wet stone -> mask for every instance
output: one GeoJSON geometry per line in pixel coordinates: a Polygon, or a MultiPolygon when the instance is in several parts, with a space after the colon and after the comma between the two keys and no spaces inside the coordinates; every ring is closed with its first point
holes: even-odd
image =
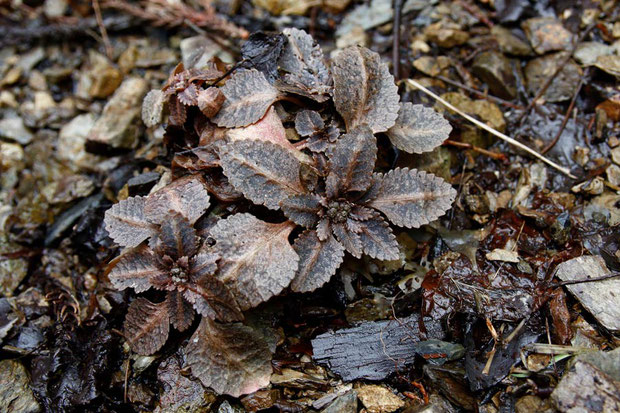
{"type": "Polygon", "coordinates": [[[3,412],[12,413],[28,413],[39,412],[41,409],[32,391],[29,386],[29,379],[27,371],[19,361],[13,360],[4,360],[0,362],[0,404],[3,412]]]}
{"type": "Polygon", "coordinates": [[[475,75],[487,84],[492,94],[504,99],[513,99],[517,96],[516,79],[512,66],[509,60],[501,54],[493,51],[485,52],[479,54],[474,61],[472,69],[475,75]]]}
{"type": "Polygon", "coordinates": [[[133,148],[137,145],[141,111],[141,103],[148,90],[148,85],[147,81],[141,78],[127,78],[120,86],[106,105],[101,116],[95,123],[89,134],[87,145],[89,151],[97,151],[100,149],[129,149],[133,148]]]}
{"type": "MultiPolygon", "coordinates": [[[[574,61],[569,60],[555,77],[543,95],[544,99],[549,102],[559,102],[569,100],[573,96],[576,87],[582,75],[582,70],[574,61]]],[[[534,96],[554,72],[565,56],[563,53],[558,53],[533,59],[525,66],[525,74],[527,90],[530,95],[534,96]]]]}
{"type": "Polygon", "coordinates": [[[539,17],[526,20],[522,26],[534,50],[541,55],[551,51],[568,50],[571,46],[573,37],[572,33],[564,28],[561,22],[552,18],[539,17]]]}

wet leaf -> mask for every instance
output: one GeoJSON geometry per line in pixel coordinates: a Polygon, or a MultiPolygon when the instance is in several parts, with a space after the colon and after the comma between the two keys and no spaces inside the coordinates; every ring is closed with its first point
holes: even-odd
{"type": "Polygon", "coordinates": [[[325,241],[319,240],[315,231],[311,230],[306,230],[296,239],[293,247],[299,256],[299,267],[291,286],[292,290],[298,292],[308,292],[313,291],[325,284],[333,276],[343,260],[344,256],[344,248],[333,236],[328,235],[325,241]]]}
{"type": "Polygon", "coordinates": [[[169,332],[169,325],[168,306],[164,303],[157,304],[141,297],[133,301],[129,307],[124,324],[124,335],[132,350],[137,353],[143,355],[149,355],[159,350],[167,340],[169,332]]]}
{"type": "Polygon", "coordinates": [[[328,69],[325,65],[322,51],[319,45],[315,43],[313,38],[304,31],[294,28],[288,28],[283,31],[288,40],[279,61],[279,68],[287,73],[283,76],[284,82],[293,87],[290,91],[294,93],[294,89],[298,89],[305,95],[311,97],[318,95],[315,98],[320,101],[325,100],[319,95],[324,95],[330,92],[330,78],[328,69]]]}
{"type": "Polygon", "coordinates": [[[326,180],[326,193],[331,197],[342,195],[346,192],[353,191],[365,191],[369,187],[372,180],[372,175],[377,155],[377,151],[376,140],[371,130],[367,126],[362,126],[342,136],[335,145],[328,150],[327,154],[329,161],[330,172],[326,180]]]}
{"type": "Polygon", "coordinates": [[[280,206],[286,216],[297,224],[309,228],[315,225],[319,218],[318,213],[321,208],[321,200],[319,196],[312,194],[302,194],[298,195],[292,196],[282,202],[280,206]]]}
{"type": "Polygon", "coordinates": [[[385,174],[375,174],[375,182],[370,192],[374,194],[367,205],[383,212],[390,221],[396,225],[409,228],[416,228],[435,220],[446,212],[450,208],[457,192],[447,183],[441,179],[424,171],[410,170],[406,168],[397,168],[385,174]]]}
{"type": "Polygon", "coordinates": [[[174,213],[162,223],[157,241],[157,248],[154,250],[170,257],[175,261],[182,257],[191,257],[196,253],[198,240],[195,230],[190,224],[188,220],[179,214],[174,213]]]}
{"type": "Polygon", "coordinates": [[[141,114],[143,122],[147,127],[152,127],[158,125],[162,120],[163,109],[165,97],[163,92],[160,90],[154,89],[149,91],[143,100],[141,114]]]}
{"type": "Polygon", "coordinates": [[[197,330],[191,338],[186,348],[187,362],[193,374],[206,386],[221,394],[227,394],[237,397],[244,394],[252,393],[268,385],[272,371],[271,362],[271,353],[266,342],[260,334],[251,328],[238,323],[230,324],[220,324],[207,318],[203,318],[197,330]]]}
{"type": "Polygon", "coordinates": [[[132,288],[138,293],[148,290],[151,286],[151,280],[158,277],[166,277],[167,271],[159,262],[156,257],[147,246],[143,245],[135,249],[131,250],[114,260],[110,265],[112,269],[108,276],[113,285],[117,289],[122,290],[126,288],[132,288]]]}
{"type": "Polygon", "coordinates": [[[111,238],[118,244],[125,247],[133,247],[139,244],[156,233],[157,226],[148,221],[145,214],[145,197],[137,196],[120,201],[105,212],[105,217],[104,221],[108,232],[111,238]]]}
{"type": "Polygon", "coordinates": [[[203,114],[209,118],[214,117],[219,111],[225,100],[225,96],[219,88],[215,87],[210,87],[206,89],[202,89],[198,91],[196,101],[199,108],[203,114]]]}
{"type": "Polygon", "coordinates": [[[280,224],[273,224],[262,221],[249,214],[236,214],[218,222],[210,231],[211,235],[216,241],[215,249],[220,255],[220,271],[216,276],[231,289],[241,309],[245,310],[256,306],[261,303],[278,294],[289,285],[295,274],[299,258],[288,241],[288,237],[294,226],[287,222],[280,224]]]}
{"type": "Polygon", "coordinates": [[[208,208],[210,204],[209,196],[203,179],[196,175],[189,175],[174,181],[170,184],[152,194],[147,197],[144,208],[144,212],[150,221],[160,223],[164,221],[171,215],[171,211],[178,213],[185,217],[193,225],[197,219],[201,217],[208,208]]]}
{"type": "Polygon", "coordinates": [[[167,295],[165,303],[168,309],[169,321],[178,331],[182,332],[188,329],[194,321],[194,310],[190,304],[185,300],[179,292],[175,291],[170,291],[167,295]]]}
{"type": "Polygon", "coordinates": [[[381,260],[395,260],[399,258],[399,250],[398,243],[387,222],[378,215],[368,220],[360,222],[361,229],[359,234],[361,241],[363,252],[373,258],[381,260]]]}
{"type": "Polygon", "coordinates": [[[222,149],[220,154],[224,173],[235,188],[244,194],[246,198],[257,204],[261,204],[271,209],[277,209],[281,201],[292,195],[303,193],[303,187],[300,181],[300,162],[293,152],[276,144],[269,142],[253,140],[242,140],[227,143],[222,149]]]}
{"type": "Polygon", "coordinates": [[[334,105],[345,121],[348,132],[365,123],[375,133],[386,131],[393,126],[398,115],[399,105],[399,97],[397,88],[386,64],[382,62],[379,54],[362,47],[350,47],[339,53],[332,61],[332,73],[334,81],[334,105]]]}
{"type": "Polygon", "coordinates": [[[242,127],[256,122],[262,118],[270,107],[279,98],[279,91],[270,85],[263,74],[254,69],[249,70],[240,70],[236,72],[232,76],[221,89],[226,99],[219,112],[213,119],[216,124],[221,127],[242,127]]]}
{"type": "Polygon", "coordinates": [[[248,39],[241,47],[241,54],[243,59],[248,63],[245,67],[249,66],[254,68],[263,73],[268,81],[272,84],[278,76],[277,66],[279,58],[285,45],[286,39],[284,35],[279,33],[266,33],[261,31],[252,33],[248,39]]]}
{"type": "Polygon", "coordinates": [[[402,150],[409,153],[421,153],[431,151],[449,137],[452,128],[447,120],[440,114],[436,112],[431,108],[427,108],[420,104],[415,105],[409,102],[399,104],[400,108],[396,122],[387,132],[389,138],[393,145],[402,150]]]}

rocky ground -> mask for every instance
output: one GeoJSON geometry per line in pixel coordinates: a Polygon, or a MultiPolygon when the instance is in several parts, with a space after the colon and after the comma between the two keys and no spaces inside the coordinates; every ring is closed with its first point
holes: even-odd
{"type": "MultiPolygon", "coordinates": [[[[241,412],[246,411],[399,412],[620,411],[620,306],[619,253],[620,235],[620,6],[616,1],[440,0],[429,1],[271,0],[235,1],[123,1],[32,0],[0,2],[0,411],[92,411],[241,412]],[[328,58],[349,45],[363,45],[379,53],[397,80],[402,101],[425,104],[444,114],[453,128],[448,140],[431,152],[414,156],[380,144],[377,167],[397,166],[428,170],[452,184],[458,194],[451,210],[442,219],[418,229],[397,231],[401,259],[390,261],[348,257],[327,286],[306,294],[283,294],[258,307],[251,318],[275,350],[269,387],[238,398],[218,394],[193,378],[185,366],[183,350],[191,334],[176,332],[154,356],[133,354],[123,336],[123,321],[134,292],[114,290],[104,270],[121,249],[108,237],[103,220],[105,211],[118,201],[147,193],[170,180],[172,154],[167,147],[165,125],[146,128],[141,119],[142,100],[150,89],[160,89],[180,61],[187,68],[200,68],[215,57],[228,64],[239,60],[244,39],[256,31],[280,31],[288,27],[304,29],[318,41],[328,58]],[[414,79],[466,114],[534,149],[569,171],[571,176],[482,130],[406,80],[414,79]]],[[[289,140],[300,139],[292,126],[285,124],[289,140]]]]}

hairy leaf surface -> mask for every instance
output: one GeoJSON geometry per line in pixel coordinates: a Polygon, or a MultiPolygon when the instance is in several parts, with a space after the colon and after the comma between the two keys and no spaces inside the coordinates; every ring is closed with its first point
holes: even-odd
{"type": "Polygon", "coordinates": [[[284,76],[284,82],[300,90],[305,95],[309,97],[313,97],[320,101],[325,100],[321,95],[327,94],[330,90],[330,74],[324,62],[323,54],[319,45],[315,43],[313,38],[304,31],[294,28],[288,28],[283,31],[288,40],[279,61],[279,65],[280,69],[287,73],[284,76]]]}
{"type": "Polygon", "coordinates": [[[449,123],[443,116],[432,109],[419,104],[415,105],[409,102],[400,104],[400,110],[395,124],[386,132],[393,145],[402,150],[409,153],[421,153],[431,151],[449,137],[452,128],[449,123]]]}
{"type": "Polygon", "coordinates": [[[132,288],[138,293],[148,290],[151,286],[151,281],[153,278],[166,276],[167,272],[161,265],[153,253],[149,250],[147,246],[143,245],[122,255],[109,264],[113,267],[108,276],[113,285],[117,289],[122,290],[126,288],[132,288]]]}
{"type": "Polygon", "coordinates": [[[197,219],[201,217],[208,208],[210,204],[209,195],[203,180],[198,175],[190,175],[177,179],[168,185],[148,196],[145,203],[144,211],[149,220],[153,222],[160,223],[166,220],[170,215],[172,211],[180,214],[186,218],[193,225],[197,219]]]}
{"type": "Polygon", "coordinates": [[[303,187],[300,181],[300,162],[293,152],[279,145],[269,142],[253,140],[241,140],[227,143],[220,152],[222,169],[232,185],[254,203],[264,205],[271,209],[278,209],[280,202],[292,195],[303,193],[303,187]]]}
{"type": "Polygon", "coordinates": [[[219,112],[213,119],[218,126],[231,128],[232,127],[242,127],[256,122],[261,119],[269,108],[279,98],[279,93],[277,89],[270,85],[263,74],[254,69],[249,70],[237,70],[221,89],[226,99],[219,112]]]}
{"type": "Polygon", "coordinates": [[[145,198],[140,196],[128,198],[119,202],[106,211],[104,221],[108,232],[111,238],[118,244],[125,247],[133,247],[139,244],[156,233],[157,226],[148,220],[145,211],[145,198]]]}
{"type": "Polygon", "coordinates": [[[300,194],[288,198],[281,203],[280,207],[286,216],[297,224],[309,228],[313,226],[317,223],[319,218],[318,213],[321,208],[321,201],[320,197],[314,194],[300,194]]]}
{"type": "Polygon", "coordinates": [[[373,197],[366,205],[383,212],[390,221],[396,225],[409,228],[416,228],[435,220],[448,210],[456,196],[456,191],[442,179],[424,171],[397,168],[384,175],[375,173],[375,182],[371,190],[373,197]]]}
{"type": "Polygon", "coordinates": [[[217,275],[232,291],[241,309],[245,310],[256,306],[261,303],[278,294],[289,285],[296,272],[299,258],[288,241],[288,237],[294,226],[288,222],[281,224],[273,224],[262,221],[249,214],[244,213],[234,215],[219,221],[210,231],[211,235],[216,241],[215,249],[221,257],[220,262],[220,270],[217,275]]]}
{"type": "Polygon", "coordinates": [[[169,325],[168,306],[164,303],[157,304],[141,297],[133,301],[129,307],[124,324],[124,335],[132,350],[137,353],[143,355],[148,355],[152,354],[161,348],[167,340],[169,332],[169,325]]]}
{"type": "Polygon", "coordinates": [[[360,258],[362,254],[362,240],[360,236],[356,233],[347,229],[342,223],[332,225],[332,230],[336,238],[344,247],[350,254],[357,258],[360,258]]]}
{"type": "Polygon", "coordinates": [[[363,250],[366,255],[381,260],[395,260],[399,258],[399,248],[397,240],[388,224],[382,217],[378,215],[368,220],[360,222],[361,229],[359,233],[363,250]]]}
{"type": "Polygon", "coordinates": [[[153,89],[147,93],[142,103],[141,114],[143,122],[147,127],[152,127],[158,125],[162,120],[163,108],[166,97],[162,91],[157,89],[153,89]]]}
{"type": "Polygon", "coordinates": [[[326,189],[328,196],[333,197],[341,195],[349,191],[364,191],[370,186],[372,179],[372,172],[374,168],[377,155],[377,151],[376,140],[371,130],[365,126],[361,126],[342,136],[335,145],[328,150],[327,155],[329,160],[330,172],[326,180],[326,189]]]}
{"type": "Polygon", "coordinates": [[[178,213],[174,213],[163,222],[160,229],[156,251],[161,252],[175,260],[184,257],[191,257],[196,253],[198,240],[196,232],[187,219],[178,213]]]}
{"type": "Polygon", "coordinates": [[[216,393],[227,394],[237,397],[244,394],[252,393],[268,385],[272,371],[271,362],[272,355],[264,338],[255,330],[240,323],[222,324],[213,321],[207,318],[203,318],[198,328],[191,338],[186,348],[186,359],[193,375],[199,379],[204,386],[212,388],[216,393]]]}
{"type": "Polygon", "coordinates": [[[190,304],[186,301],[178,291],[169,291],[165,303],[168,308],[169,321],[178,331],[182,332],[191,326],[194,319],[194,310],[190,304]]]}
{"type": "Polygon", "coordinates": [[[328,235],[325,241],[321,241],[314,230],[306,230],[296,239],[293,247],[299,256],[299,267],[291,286],[292,290],[298,292],[308,292],[313,291],[326,283],[333,276],[343,260],[344,254],[344,248],[333,236],[328,235]]]}
{"type": "Polygon", "coordinates": [[[369,126],[373,133],[384,132],[394,125],[398,115],[399,105],[399,97],[397,88],[386,64],[382,62],[379,54],[362,47],[349,47],[338,54],[332,61],[332,73],[334,81],[334,103],[337,110],[345,121],[348,131],[365,124],[369,126]]]}

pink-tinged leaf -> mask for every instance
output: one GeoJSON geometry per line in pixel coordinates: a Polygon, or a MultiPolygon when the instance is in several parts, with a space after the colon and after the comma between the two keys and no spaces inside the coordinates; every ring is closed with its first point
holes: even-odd
{"type": "Polygon", "coordinates": [[[336,55],[332,62],[332,71],[334,83],[334,103],[337,110],[344,119],[348,132],[356,127],[364,124],[370,127],[373,133],[384,132],[393,126],[398,116],[399,104],[398,90],[386,64],[382,62],[379,54],[362,47],[349,47],[336,55]]]}
{"type": "Polygon", "coordinates": [[[221,89],[226,99],[219,112],[213,119],[218,126],[230,128],[246,126],[256,122],[262,118],[270,107],[279,97],[279,91],[270,84],[262,73],[254,69],[249,70],[237,70],[221,89]]]}
{"type": "Polygon", "coordinates": [[[160,263],[155,255],[149,250],[147,246],[142,245],[120,256],[111,263],[112,268],[108,276],[111,282],[116,289],[121,290],[128,288],[132,288],[138,293],[148,290],[152,285],[152,279],[160,277],[167,277],[167,271],[160,263]]]}
{"type": "Polygon", "coordinates": [[[155,251],[163,255],[167,255],[174,260],[184,257],[191,257],[196,253],[198,245],[198,238],[194,229],[186,218],[177,213],[171,213],[169,217],[161,224],[160,232],[158,237],[155,251]]]}
{"type": "Polygon", "coordinates": [[[300,171],[301,163],[292,151],[270,142],[251,140],[241,140],[227,143],[220,152],[221,163],[224,173],[235,188],[244,194],[246,198],[257,204],[261,204],[271,209],[278,209],[281,202],[290,196],[303,193],[304,189],[300,179],[300,171]]]}
{"type": "Polygon", "coordinates": [[[286,133],[282,121],[273,107],[271,107],[262,119],[255,123],[246,127],[230,129],[227,135],[230,141],[247,140],[256,140],[272,142],[290,150],[294,153],[299,152],[290,142],[286,137],[286,133]]]}
{"type": "Polygon", "coordinates": [[[124,324],[124,335],[132,350],[137,353],[143,355],[149,355],[159,350],[167,340],[169,332],[169,325],[168,306],[164,303],[153,303],[144,298],[138,298],[133,301],[129,307],[124,324]]]}
{"type": "Polygon", "coordinates": [[[352,231],[349,231],[345,226],[345,224],[339,223],[337,224],[333,224],[332,227],[333,234],[343,247],[352,255],[357,258],[360,258],[362,254],[362,241],[360,235],[352,231]]]}
{"type": "Polygon", "coordinates": [[[318,213],[321,209],[321,198],[314,194],[302,194],[292,196],[283,201],[280,206],[286,216],[297,224],[309,228],[315,226],[319,219],[318,213]]]}
{"type": "Polygon", "coordinates": [[[395,260],[399,258],[399,245],[388,223],[377,213],[376,216],[368,220],[360,222],[361,228],[359,235],[364,254],[380,260],[395,260]]]}
{"type": "Polygon", "coordinates": [[[106,229],[113,240],[118,244],[125,247],[135,247],[148,238],[156,234],[157,226],[147,220],[145,212],[145,198],[140,196],[128,198],[119,202],[106,211],[104,221],[106,225],[106,229]]]}
{"type": "Polygon", "coordinates": [[[377,151],[376,140],[371,130],[365,126],[361,126],[342,136],[335,145],[330,148],[327,152],[330,172],[326,180],[326,191],[329,197],[336,197],[341,196],[350,191],[365,191],[370,186],[372,179],[372,173],[374,168],[377,155],[377,151]]]}
{"type": "Polygon", "coordinates": [[[169,291],[165,303],[168,308],[169,319],[171,324],[179,331],[182,332],[188,329],[193,322],[195,313],[192,307],[182,296],[178,291],[169,291]]]}
{"type": "Polygon", "coordinates": [[[278,294],[289,285],[295,274],[299,258],[288,241],[288,237],[294,227],[290,222],[279,224],[273,224],[262,221],[249,214],[235,214],[219,222],[210,231],[211,235],[216,241],[214,248],[221,256],[219,264],[220,270],[216,276],[231,289],[242,311],[252,308],[278,294]]]}
{"type": "Polygon", "coordinates": [[[147,127],[152,127],[161,123],[165,98],[164,94],[161,90],[153,89],[147,93],[142,103],[141,114],[143,122],[147,127]]]}
{"type": "Polygon", "coordinates": [[[397,168],[384,175],[375,173],[375,182],[371,190],[372,196],[371,200],[367,202],[367,205],[380,211],[395,225],[410,228],[416,228],[435,220],[444,214],[450,207],[456,196],[456,191],[442,179],[424,171],[397,168]]]}
{"type": "Polygon", "coordinates": [[[286,73],[283,77],[283,81],[294,88],[289,90],[294,93],[296,88],[302,94],[320,101],[326,100],[322,95],[328,94],[331,89],[330,85],[331,81],[329,71],[325,64],[323,54],[319,45],[315,43],[313,38],[304,31],[294,28],[286,28],[283,32],[287,37],[288,41],[279,59],[279,68],[286,73]]]}
{"type": "Polygon", "coordinates": [[[219,394],[226,394],[236,397],[254,392],[269,385],[272,372],[271,361],[271,353],[265,340],[256,330],[239,323],[221,324],[204,317],[198,328],[191,338],[186,348],[186,359],[193,375],[200,379],[203,385],[211,388],[219,394]]]}
{"type": "Polygon", "coordinates": [[[149,195],[146,199],[144,207],[144,212],[151,222],[162,223],[171,215],[171,211],[178,213],[187,218],[192,225],[201,217],[208,208],[210,204],[209,196],[203,179],[196,175],[189,175],[178,179],[161,189],[149,195]]]}
{"type": "Polygon", "coordinates": [[[298,292],[308,292],[313,291],[320,287],[329,281],[343,261],[344,253],[344,247],[331,235],[327,236],[326,241],[320,241],[314,230],[305,230],[295,241],[294,248],[299,256],[299,267],[291,286],[292,290],[298,292]]]}
{"type": "Polygon", "coordinates": [[[441,144],[448,138],[452,128],[449,123],[443,116],[432,109],[419,104],[415,105],[409,102],[400,104],[400,110],[395,124],[386,132],[393,145],[399,149],[409,153],[421,153],[430,151],[441,144]]]}
{"type": "Polygon", "coordinates": [[[219,88],[215,87],[210,87],[206,89],[200,89],[197,94],[197,104],[202,113],[209,118],[214,117],[219,111],[225,100],[225,97],[223,93],[219,88]]]}

